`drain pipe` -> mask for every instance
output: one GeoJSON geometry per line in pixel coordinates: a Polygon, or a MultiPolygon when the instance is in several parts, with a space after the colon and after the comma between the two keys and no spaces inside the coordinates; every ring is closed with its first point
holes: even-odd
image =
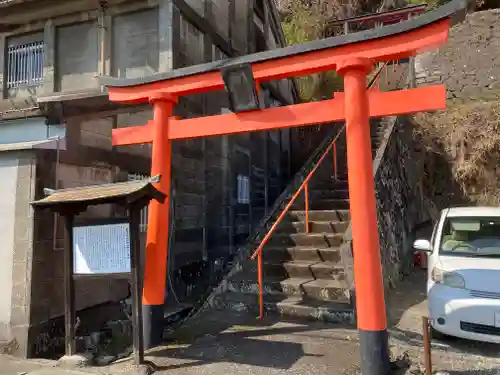
{"type": "Polygon", "coordinates": [[[100,66],[99,70],[101,75],[106,75],[106,50],[107,42],[106,44],[107,34],[107,14],[106,10],[108,5],[106,0],[99,0],[99,19],[100,17],[99,27],[101,31],[100,34],[100,66]]]}
{"type": "MultiPolygon", "coordinates": [[[[60,142],[61,138],[59,135],[56,142],[57,146],[56,153],[55,174],[55,180],[54,187],[56,191],[58,190],[59,186],[59,174],[60,152],[60,142]]],[[[56,250],[57,234],[58,217],[58,213],[54,211],[53,230],[53,250],[56,250]]]]}

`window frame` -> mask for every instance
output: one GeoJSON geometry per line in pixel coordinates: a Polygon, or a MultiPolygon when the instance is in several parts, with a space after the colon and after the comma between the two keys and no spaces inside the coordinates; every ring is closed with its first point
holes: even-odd
{"type": "Polygon", "coordinates": [[[4,89],[9,90],[38,87],[42,85],[44,80],[45,56],[45,42],[41,33],[31,38],[21,37],[18,42],[15,36],[7,42],[4,52],[5,54],[5,64],[4,68],[5,74],[5,78],[4,89]]]}

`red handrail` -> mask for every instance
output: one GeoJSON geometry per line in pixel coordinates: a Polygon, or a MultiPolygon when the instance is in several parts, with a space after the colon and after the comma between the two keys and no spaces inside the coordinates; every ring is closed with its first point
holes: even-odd
{"type": "MultiPolygon", "coordinates": [[[[263,319],[264,312],[263,295],[263,272],[262,268],[263,264],[262,255],[262,250],[277,227],[281,222],[303,189],[305,194],[305,229],[306,233],[309,233],[309,202],[308,185],[309,181],[317,169],[332,149],[333,159],[334,179],[337,180],[338,173],[337,168],[337,153],[336,142],[347,126],[344,124],[338,133],[329,145],[313,168],[309,173],[276,220],[269,230],[256,250],[252,255],[250,259],[254,261],[256,257],[258,258],[257,271],[258,275],[259,301],[259,319],[263,319]]],[[[380,74],[385,68],[386,76],[386,81],[388,78],[388,67],[387,63],[383,63],[380,67],[367,86],[371,88],[373,84],[377,82],[378,88],[380,90],[380,74]]]]}
{"type": "Polygon", "coordinates": [[[301,192],[305,189],[306,227],[306,233],[309,233],[308,212],[308,208],[309,204],[308,199],[308,182],[322,162],[332,149],[335,160],[334,163],[334,175],[336,179],[337,177],[336,148],[335,144],[339,137],[345,129],[345,123],[339,132],[332,141],[323,154],[289,202],[285,207],[260,244],[259,246],[253,254],[250,259],[254,260],[258,256],[258,272],[259,294],[259,318],[263,319],[263,284],[262,261],[262,250],[275,230],[282,220],[301,192]]]}

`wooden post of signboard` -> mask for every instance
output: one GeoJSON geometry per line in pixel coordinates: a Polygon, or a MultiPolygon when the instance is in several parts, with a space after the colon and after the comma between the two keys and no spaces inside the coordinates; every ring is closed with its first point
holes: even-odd
{"type": "Polygon", "coordinates": [[[75,305],[73,269],[73,256],[74,252],[73,245],[73,234],[74,212],[69,212],[64,214],[65,226],[64,264],[64,301],[65,323],[65,355],[70,356],[76,354],[75,341],[75,321],[76,323],[75,305]]]}
{"type": "Polygon", "coordinates": [[[132,302],[133,339],[134,359],[134,363],[137,365],[143,364],[144,360],[143,322],[142,309],[142,297],[141,268],[140,239],[139,235],[140,217],[140,211],[143,206],[136,203],[131,205],[129,208],[130,236],[131,262],[131,275],[130,282],[131,286],[132,302]]]}

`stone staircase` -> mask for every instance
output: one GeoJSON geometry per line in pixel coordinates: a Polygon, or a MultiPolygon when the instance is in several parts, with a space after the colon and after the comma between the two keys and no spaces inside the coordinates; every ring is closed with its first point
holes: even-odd
{"type": "MultiPolygon", "coordinates": [[[[349,224],[349,197],[345,151],[345,142],[340,139],[337,148],[337,160],[338,174],[336,180],[333,175],[333,158],[326,158],[316,172],[309,185],[309,233],[306,233],[306,226],[303,194],[294,204],[263,249],[263,284],[264,306],[266,314],[277,314],[285,317],[353,324],[355,317],[350,285],[347,279],[341,255],[341,247],[344,242],[344,236],[349,224]]],[[[259,308],[257,274],[257,261],[244,261],[241,270],[227,279],[227,291],[216,296],[213,306],[240,312],[247,311],[258,315],[259,308]]],[[[372,149],[374,155],[383,138],[387,123],[382,120],[374,120],[371,125],[372,141],[372,149]]]]}
{"type": "MultiPolygon", "coordinates": [[[[354,324],[355,318],[353,287],[352,281],[346,271],[348,264],[344,262],[342,254],[350,253],[350,236],[345,235],[350,223],[345,131],[337,143],[337,179],[333,174],[333,158],[327,156],[309,183],[309,233],[306,233],[306,226],[303,193],[299,197],[271,237],[263,250],[263,292],[265,313],[295,319],[319,320],[328,322],[354,324]]],[[[230,273],[225,280],[224,287],[213,293],[210,305],[213,308],[259,314],[259,303],[257,275],[257,260],[243,260],[239,271],[230,273]]],[[[372,119],[370,124],[372,152],[374,158],[385,137],[390,118],[372,119]]],[[[404,64],[390,69],[388,78],[383,80],[380,88],[384,91],[390,91],[402,86],[406,78],[407,66],[404,64]]],[[[254,251],[260,243],[252,243],[254,251]]],[[[267,227],[273,224],[275,220],[271,220],[267,227]]]]}

